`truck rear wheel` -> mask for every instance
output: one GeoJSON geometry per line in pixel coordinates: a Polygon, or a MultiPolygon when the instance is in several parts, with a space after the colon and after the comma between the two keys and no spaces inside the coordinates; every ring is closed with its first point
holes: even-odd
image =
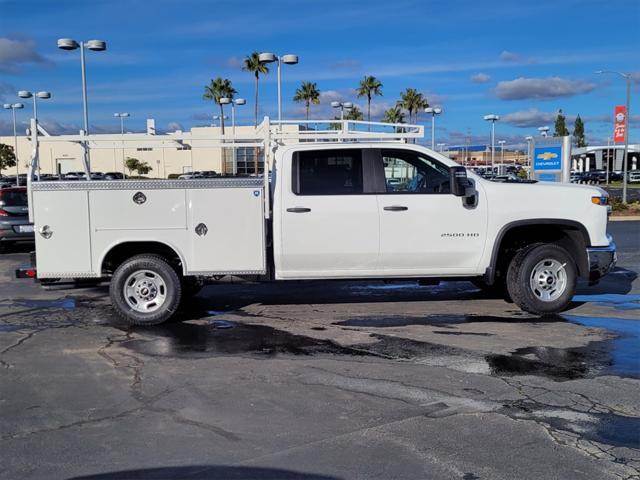
{"type": "Polygon", "coordinates": [[[564,310],[570,303],[575,291],[577,273],[575,264],[569,253],[563,248],[553,244],[547,244],[537,243],[524,248],[515,255],[509,266],[507,274],[507,288],[512,299],[522,310],[539,315],[558,313],[564,310]]]}
{"type": "Polygon", "coordinates": [[[113,306],[118,315],[132,325],[157,325],[169,319],[178,308],[181,296],[181,282],[175,270],[161,255],[143,254],[130,258],[121,264],[115,271],[111,280],[110,289],[110,295],[113,306]]]}

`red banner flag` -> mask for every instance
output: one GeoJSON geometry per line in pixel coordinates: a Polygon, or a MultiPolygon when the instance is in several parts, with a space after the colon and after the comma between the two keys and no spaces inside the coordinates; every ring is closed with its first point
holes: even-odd
{"type": "Polygon", "coordinates": [[[625,141],[626,132],[625,130],[626,110],[625,106],[619,105],[615,107],[614,120],[614,132],[613,139],[614,143],[623,142],[625,141]]]}

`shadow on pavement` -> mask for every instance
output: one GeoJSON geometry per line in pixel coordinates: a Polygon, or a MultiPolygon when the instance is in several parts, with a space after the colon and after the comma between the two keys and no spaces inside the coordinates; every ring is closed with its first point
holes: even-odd
{"type": "Polygon", "coordinates": [[[152,480],[173,480],[178,479],[201,480],[340,480],[338,477],[305,473],[289,470],[270,468],[210,465],[194,465],[190,466],[163,467],[146,469],[124,470],[84,476],[71,477],[67,480],[121,480],[125,479],[152,480]]]}

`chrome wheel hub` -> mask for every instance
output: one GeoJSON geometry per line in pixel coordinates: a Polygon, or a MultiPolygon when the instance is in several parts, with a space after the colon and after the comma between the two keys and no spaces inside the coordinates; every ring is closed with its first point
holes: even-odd
{"type": "Polygon", "coordinates": [[[551,302],[557,300],[565,292],[567,285],[567,274],[565,269],[566,263],[561,263],[554,259],[546,259],[539,262],[533,269],[530,278],[530,287],[535,296],[541,300],[547,302],[551,302]]]}
{"type": "Polygon", "coordinates": [[[151,313],[156,311],[165,303],[167,291],[165,282],[163,278],[155,272],[148,270],[140,270],[131,274],[127,279],[124,285],[123,292],[125,300],[131,309],[143,313],[151,313]]]}

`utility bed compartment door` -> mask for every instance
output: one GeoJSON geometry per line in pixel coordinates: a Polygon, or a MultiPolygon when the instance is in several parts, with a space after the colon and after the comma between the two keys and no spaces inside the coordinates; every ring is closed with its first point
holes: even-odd
{"type": "Polygon", "coordinates": [[[259,187],[199,189],[186,190],[189,208],[189,227],[188,236],[191,240],[191,256],[188,266],[189,273],[216,274],[257,274],[266,272],[263,200],[263,189],[259,187]]]}
{"type": "Polygon", "coordinates": [[[88,200],[88,191],[33,191],[37,269],[39,278],[77,277],[90,276],[92,271],[91,258],[88,200]]]}
{"type": "Polygon", "coordinates": [[[108,230],[186,229],[185,189],[157,189],[123,190],[90,190],[90,196],[92,227],[95,231],[108,230]]]}

